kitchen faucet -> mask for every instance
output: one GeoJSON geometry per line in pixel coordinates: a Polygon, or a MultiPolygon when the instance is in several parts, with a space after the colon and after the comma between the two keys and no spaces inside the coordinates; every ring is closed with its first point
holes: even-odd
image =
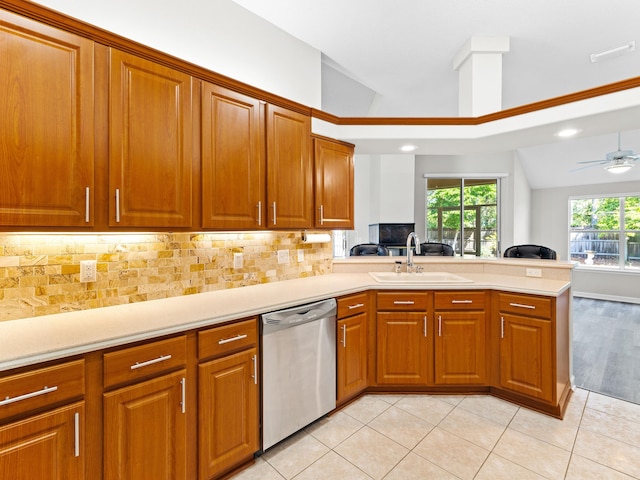
{"type": "Polygon", "coordinates": [[[415,254],[421,254],[420,246],[420,242],[418,237],[414,231],[408,234],[406,243],[407,253],[406,266],[407,264],[407,272],[410,273],[413,271],[414,262],[413,264],[413,251],[411,247],[411,241],[413,238],[415,247],[415,254]]]}

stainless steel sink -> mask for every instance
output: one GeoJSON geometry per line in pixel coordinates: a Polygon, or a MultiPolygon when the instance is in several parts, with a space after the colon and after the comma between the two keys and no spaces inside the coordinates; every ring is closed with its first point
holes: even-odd
{"type": "Polygon", "coordinates": [[[473,281],[464,277],[454,274],[446,272],[425,272],[409,273],[403,272],[399,273],[391,272],[369,272],[370,276],[379,283],[398,284],[440,284],[463,283],[472,283],[473,281]]]}

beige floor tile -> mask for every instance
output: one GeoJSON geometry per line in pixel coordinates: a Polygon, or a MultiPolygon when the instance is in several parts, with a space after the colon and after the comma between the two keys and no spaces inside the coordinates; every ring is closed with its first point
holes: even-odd
{"type": "Polygon", "coordinates": [[[434,464],[414,453],[409,453],[383,480],[458,480],[458,478],[434,464]]]}
{"type": "Polygon", "coordinates": [[[488,450],[493,448],[503,433],[506,427],[486,418],[477,415],[461,408],[455,408],[438,426],[445,430],[488,450]]]}
{"type": "Polygon", "coordinates": [[[464,399],[467,396],[463,395],[434,395],[434,398],[444,402],[449,403],[453,405],[457,405],[461,403],[464,399]]]}
{"type": "Polygon", "coordinates": [[[375,479],[381,479],[398,464],[403,457],[407,454],[409,450],[367,426],[365,426],[335,448],[334,451],[375,479]]]}
{"type": "Polygon", "coordinates": [[[601,480],[605,479],[610,480],[630,480],[634,478],[614,470],[585,458],[574,454],[571,459],[565,480],[601,480]]]}
{"type": "Polygon", "coordinates": [[[587,408],[589,408],[607,413],[611,415],[618,416],[634,422],[640,423],[640,404],[638,404],[627,402],[600,394],[591,392],[587,402],[587,408]]]}
{"type": "Polygon", "coordinates": [[[579,424],[568,421],[561,420],[536,412],[524,408],[520,408],[509,425],[509,428],[513,429],[566,450],[571,451],[573,447],[577,433],[579,424]]]}
{"type": "Polygon", "coordinates": [[[362,397],[342,410],[344,412],[361,422],[366,424],[382,413],[382,412],[391,407],[390,403],[380,399],[378,395],[368,395],[362,397]]]}
{"type": "Polygon", "coordinates": [[[573,453],[637,478],[640,478],[640,447],[632,446],[628,444],[581,428],[578,433],[573,453]]]}
{"type": "Polygon", "coordinates": [[[426,396],[408,395],[394,405],[404,410],[411,414],[420,418],[432,424],[436,425],[453,410],[454,405],[440,400],[435,396],[426,396]]]}
{"type": "Polygon", "coordinates": [[[296,480],[371,480],[371,477],[367,475],[354,465],[332,451],[321,458],[295,477],[296,480]]]}
{"type": "Polygon", "coordinates": [[[511,420],[516,413],[519,407],[513,404],[491,396],[485,395],[476,395],[474,396],[468,396],[459,404],[458,408],[462,408],[483,417],[491,420],[502,425],[508,425],[511,420]]]}
{"type": "Polygon", "coordinates": [[[384,394],[383,394],[376,395],[376,399],[377,398],[393,405],[406,396],[404,395],[384,394]]]}
{"type": "Polygon", "coordinates": [[[262,458],[278,471],[285,479],[290,479],[305,469],[328,452],[329,448],[313,437],[305,432],[301,432],[296,435],[277,445],[265,453],[262,458]]]}
{"type": "Polygon", "coordinates": [[[580,428],[618,440],[634,446],[640,447],[640,424],[626,419],[626,418],[616,416],[600,411],[587,408],[585,411],[580,428]]]}
{"type": "Polygon", "coordinates": [[[569,462],[571,453],[565,450],[512,429],[508,428],[492,452],[515,463],[550,479],[562,479],[565,473],[569,462]]]}
{"type": "Polygon", "coordinates": [[[233,476],[233,480],[283,480],[284,478],[267,462],[261,458],[258,458],[252,466],[242,471],[238,474],[233,476]]]}
{"type": "Polygon", "coordinates": [[[580,423],[586,404],[589,395],[589,391],[577,388],[572,394],[563,419],[564,423],[570,423],[576,425],[580,423]]]}
{"type": "Polygon", "coordinates": [[[474,480],[544,480],[545,478],[525,468],[495,454],[491,454],[485,462],[476,476],[474,480]]]}
{"type": "Polygon", "coordinates": [[[393,406],[368,424],[368,426],[398,443],[409,449],[414,447],[430,432],[434,425],[399,408],[393,406]]]}
{"type": "Polygon", "coordinates": [[[436,426],[427,437],[418,444],[413,451],[417,454],[464,480],[473,478],[480,468],[490,452],[436,426]]]}
{"type": "Polygon", "coordinates": [[[360,429],[364,424],[342,411],[328,417],[323,418],[315,422],[311,425],[305,428],[305,431],[310,434],[329,448],[333,448],[360,429]]]}

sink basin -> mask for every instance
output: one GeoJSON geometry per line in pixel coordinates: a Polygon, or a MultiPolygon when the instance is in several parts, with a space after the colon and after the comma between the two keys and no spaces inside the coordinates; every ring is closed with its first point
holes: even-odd
{"type": "Polygon", "coordinates": [[[370,276],[380,283],[403,284],[439,284],[462,283],[472,283],[473,281],[458,275],[446,272],[429,272],[409,273],[403,272],[399,273],[391,272],[369,272],[370,276]]]}

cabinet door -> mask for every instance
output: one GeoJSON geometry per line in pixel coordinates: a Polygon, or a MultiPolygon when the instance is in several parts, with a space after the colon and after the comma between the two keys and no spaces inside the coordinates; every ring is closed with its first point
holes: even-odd
{"type": "Polygon", "coordinates": [[[435,352],[435,384],[487,384],[487,372],[485,320],[485,312],[471,312],[457,311],[455,312],[438,312],[436,317],[435,352]]]}
{"type": "Polygon", "coordinates": [[[109,225],[127,227],[189,227],[192,223],[192,109],[191,103],[192,83],[191,76],[132,55],[111,48],[110,55],[109,186],[110,206],[109,225]]]}
{"type": "Polygon", "coordinates": [[[503,313],[501,317],[500,362],[500,383],[501,387],[547,401],[553,401],[553,386],[551,321],[503,313]]]}
{"type": "Polygon", "coordinates": [[[338,341],[337,346],[337,401],[339,402],[355,395],[367,387],[367,314],[363,313],[338,321],[337,326],[338,341]]]}
{"type": "Polygon", "coordinates": [[[310,120],[308,116],[267,104],[267,188],[268,204],[267,225],[271,228],[308,228],[314,226],[313,160],[311,155],[310,120]]]}
{"type": "Polygon", "coordinates": [[[186,414],[184,406],[185,371],[179,371],[172,374],[123,388],[104,394],[104,480],[114,479],[123,480],[154,479],[186,479],[186,414]]]}
{"type": "Polygon", "coordinates": [[[93,225],[94,148],[93,59],[93,42],[0,10],[0,57],[3,63],[0,72],[0,225],[13,226],[72,226],[79,227],[93,225]]]}
{"type": "Polygon", "coordinates": [[[263,227],[266,210],[264,193],[265,189],[264,178],[265,173],[264,156],[264,124],[259,100],[204,82],[202,100],[202,204],[203,228],[252,229],[263,227]]]}
{"type": "Polygon", "coordinates": [[[428,376],[431,369],[431,353],[427,333],[427,313],[407,312],[378,312],[377,317],[377,383],[382,384],[417,384],[422,385],[428,383],[428,376]]]}
{"type": "Polygon", "coordinates": [[[354,176],[353,149],[343,144],[317,138],[314,141],[314,154],[316,179],[315,186],[315,203],[316,213],[315,226],[321,228],[353,228],[354,222],[354,176]]]}
{"type": "Polygon", "coordinates": [[[257,378],[258,367],[257,360],[257,349],[253,348],[248,350],[204,363],[199,366],[199,479],[211,478],[250,458],[259,449],[258,434],[258,398],[259,392],[257,378]]]}
{"type": "Polygon", "coordinates": [[[64,479],[73,480],[85,478],[84,471],[84,402],[80,402],[4,426],[0,428],[0,478],[15,480],[53,480],[64,479]]]}

